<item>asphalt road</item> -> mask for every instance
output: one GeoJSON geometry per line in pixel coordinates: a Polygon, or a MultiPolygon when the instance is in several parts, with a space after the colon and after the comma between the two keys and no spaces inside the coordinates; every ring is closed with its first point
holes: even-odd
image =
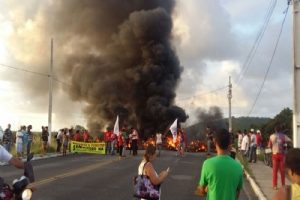
{"type": "MultiPolygon", "coordinates": [[[[136,157],[129,156],[119,161],[117,156],[90,155],[86,154],[69,155],[65,157],[59,157],[33,161],[34,168],[36,179],[34,185],[37,189],[34,193],[34,199],[49,200],[59,199],[60,200],[84,200],[88,199],[119,200],[128,200],[133,199],[133,176],[137,174],[137,167],[142,158],[141,156],[142,152],[139,152],[140,155],[136,157]]],[[[170,151],[166,151],[161,154],[163,155],[155,160],[154,165],[158,172],[170,166],[170,174],[166,181],[162,184],[162,200],[199,200],[204,198],[194,195],[195,189],[199,180],[200,172],[202,164],[206,157],[204,153],[189,153],[184,157],[176,157],[174,152],[170,151]]],[[[18,178],[22,173],[22,171],[9,166],[0,166],[0,176],[4,177],[7,183],[11,183],[14,178],[18,178]]],[[[240,196],[239,200],[252,200],[256,198],[246,180],[240,196]]]]}

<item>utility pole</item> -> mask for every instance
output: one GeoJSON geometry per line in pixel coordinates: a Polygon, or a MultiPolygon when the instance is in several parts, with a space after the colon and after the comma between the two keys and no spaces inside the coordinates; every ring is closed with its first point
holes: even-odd
{"type": "Polygon", "coordinates": [[[231,107],[232,91],[231,76],[229,76],[229,86],[228,84],[229,88],[228,94],[229,110],[229,115],[228,119],[229,127],[229,132],[232,132],[232,122],[231,111],[231,107]]]}
{"type": "Polygon", "coordinates": [[[48,118],[48,128],[49,136],[48,140],[49,144],[51,144],[52,122],[52,89],[53,89],[52,85],[53,79],[52,81],[53,75],[53,40],[51,37],[51,50],[50,63],[49,80],[49,101],[48,118]]]}
{"type": "MultiPolygon", "coordinates": [[[[299,105],[300,101],[300,42],[300,18],[299,14],[300,8],[300,0],[293,0],[293,141],[294,147],[300,147],[300,135],[299,137],[300,131],[300,109],[299,105]]],[[[290,1],[288,0],[288,4],[290,1]]]]}

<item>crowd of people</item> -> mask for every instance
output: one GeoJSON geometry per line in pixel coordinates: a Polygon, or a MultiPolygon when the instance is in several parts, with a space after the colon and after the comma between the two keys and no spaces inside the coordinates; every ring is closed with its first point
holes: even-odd
{"type": "MultiPolygon", "coordinates": [[[[216,148],[217,156],[214,157],[205,161],[202,168],[201,177],[199,182],[198,193],[209,196],[207,199],[238,199],[238,195],[241,188],[240,178],[236,178],[241,176],[241,171],[236,169],[236,163],[233,159],[229,161],[227,156],[232,155],[230,151],[233,147],[235,143],[234,139],[236,138],[237,148],[243,158],[249,163],[257,163],[257,155],[259,155],[263,152],[265,148],[270,148],[272,156],[272,185],[274,190],[278,190],[277,194],[274,196],[274,200],[296,199],[300,199],[300,149],[295,148],[288,151],[287,146],[292,143],[291,139],[285,134],[286,130],[279,125],[275,125],[274,131],[264,143],[263,142],[262,134],[260,130],[255,130],[251,128],[249,131],[245,130],[243,132],[239,130],[236,134],[215,132],[208,127],[206,128],[207,155],[211,155],[211,147],[213,144],[216,148]],[[290,178],[292,185],[290,186],[285,186],[285,178],[286,170],[290,178]],[[279,191],[278,188],[278,170],[281,178],[281,188],[279,191]],[[221,187],[222,183],[225,179],[225,182],[230,184],[226,186],[226,191],[221,190],[223,189],[225,184],[221,187]],[[231,196],[223,197],[226,196],[228,191],[231,191],[231,196]],[[234,190],[229,188],[228,187],[236,188],[234,190]],[[226,178],[226,174],[231,176],[226,178]],[[224,134],[228,136],[227,139],[224,134]],[[230,170],[235,169],[234,172],[230,170]],[[237,177],[234,176],[238,173],[237,177]],[[226,165],[225,162],[229,162],[226,165]],[[220,170],[219,166],[222,166],[220,170]],[[209,178],[207,177],[209,173],[209,178]]],[[[224,129],[223,132],[227,132],[224,129]]]]}
{"type": "Polygon", "coordinates": [[[135,157],[138,153],[138,147],[139,135],[138,131],[134,128],[132,127],[128,128],[125,126],[126,127],[122,127],[120,132],[119,133],[119,134],[113,132],[113,130],[108,127],[104,133],[104,137],[103,139],[106,145],[105,154],[108,155],[114,155],[118,153],[120,159],[126,156],[126,150],[129,150],[129,154],[131,154],[135,157]]]}
{"type": "MultiPolygon", "coordinates": [[[[235,143],[234,138],[237,138],[237,148],[241,155],[250,163],[256,163],[259,152],[263,150],[263,142],[261,130],[238,131],[236,135],[233,134],[224,129],[214,131],[209,127],[206,128],[207,151],[208,156],[213,153],[212,148],[214,147],[217,155],[207,159],[204,163],[202,167],[199,183],[196,192],[202,195],[206,195],[207,199],[238,199],[243,183],[243,170],[241,165],[235,160],[230,151],[231,151],[235,143]]],[[[292,141],[285,134],[280,126],[276,126],[268,141],[265,146],[271,148],[272,152],[273,171],[272,182],[273,188],[278,191],[274,198],[274,200],[281,199],[296,199],[300,197],[300,149],[296,148],[286,152],[285,148],[285,144],[292,141]],[[285,168],[290,178],[292,185],[287,187],[285,184],[285,168]],[[277,177],[278,170],[280,173],[282,187],[278,190],[277,177]]],[[[9,123],[4,132],[2,142],[3,148],[0,144],[0,161],[6,161],[17,167],[22,168],[22,164],[10,154],[13,142],[16,144],[16,153],[19,158],[30,153],[33,140],[32,125],[21,126],[14,136],[11,130],[11,126],[9,123]]],[[[112,129],[108,128],[103,134],[103,140],[106,144],[105,155],[111,155],[119,154],[120,159],[126,156],[127,151],[134,156],[137,156],[139,135],[138,131],[134,128],[123,127],[117,135],[112,129]]],[[[138,170],[138,174],[147,175],[153,185],[160,185],[169,174],[169,170],[164,170],[158,174],[155,170],[153,162],[157,156],[160,156],[164,141],[166,137],[159,132],[155,134],[155,143],[147,145],[143,159],[139,165],[138,170]]],[[[65,155],[68,148],[70,140],[85,142],[94,141],[86,129],[78,130],[63,128],[55,136],[57,144],[56,151],[65,155]]],[[[184,156],[185,149],[185,145],[187,141],[186,134],[182,129],[178,129],[176,140],[177,155],[184,156]]],[[[49,136],[48,127],[43,126],[41,135],[42,147],[42,154],[47,153],[49,136]]],[[[100,141],[99,136],[95,141],[100,141]]]]}
{"type": "Polygon", "coordinates": [[[13,134],[11,130],[11,124],[8,124],[7,128],[4,131],[2,140],[2,144],[5,149],[9,152],[11,152],[13,144],[15,143],[16,145],[16,153],[18,157],[24,157],[22,156],[27,155],[31,152],[31,148],[33,140],[33,135],[31,129],[32,129],[32,125],[28,125],[27,127],[24,125],[20,126],[19,130],[17,131],[15,137],[13,134]]]}

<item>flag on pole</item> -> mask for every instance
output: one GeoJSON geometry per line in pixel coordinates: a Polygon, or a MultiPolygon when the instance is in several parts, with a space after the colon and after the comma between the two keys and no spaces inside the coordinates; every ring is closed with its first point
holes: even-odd
{"type": "Polygon", "coordinates": [[[119,118],[117,115],[116,123],[115,121],[113,133],[117,135],[118,137],[119,135],[119,118]]]}
{"type": "Polygon", "coordinates": [[[173,142],[175,143],[177,138],[177,120],[179,119],[176,119],[170,127],[170,130],[172,134],[173,138],[173,142]]]}

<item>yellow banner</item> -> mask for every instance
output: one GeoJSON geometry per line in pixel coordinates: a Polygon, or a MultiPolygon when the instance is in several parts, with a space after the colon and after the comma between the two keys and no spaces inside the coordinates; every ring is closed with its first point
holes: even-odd
{"type": "Polygon", "coordinates": [[[86,153],[104,154],[105,154],[105,144],[104,142],[98,143],[87,143],[83,142],[71,141],[71,152],[86,153]]]}

